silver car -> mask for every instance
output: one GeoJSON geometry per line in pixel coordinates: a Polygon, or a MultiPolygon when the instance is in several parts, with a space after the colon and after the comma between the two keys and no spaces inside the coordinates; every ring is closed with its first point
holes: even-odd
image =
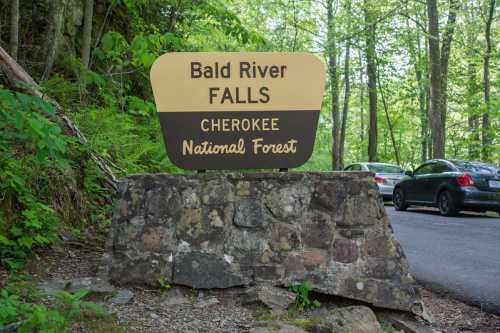
{"type": "Polygon", "coordinates": [[[400,182],[405,175],[405,170],[398,165],[382,163],[363,162],[361,163],[355,163],[348,166],[343,170],[350,171],[369,171],[375,173],[374,181],[377,183],[380,192],[384,199],[392,200],[392,196],[395,185],[400,182]]]}

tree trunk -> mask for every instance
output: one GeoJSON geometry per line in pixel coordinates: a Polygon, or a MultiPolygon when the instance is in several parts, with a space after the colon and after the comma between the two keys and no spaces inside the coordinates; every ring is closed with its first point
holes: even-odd
{"type": "Polygon", "coordinates": [[[408,45],[411,62],[413,63],[418,90],[418,100],[420,119],[421,162],[424,162],[427,158],[427,148],[428,144],[427,140],[428,132],[428,122],[426,104],[426,83],[424,82],[423,75],[424,70],[423,66],[421,44],[419,29],[416,30],[416,41],[417,49],[415,50],[414,42],[415,41],[411,34],[411,30],[408,19],[406,23],[409,36],[408,37],[408,45]]]}
{"type": "Polygon", "coordinates": [[[491,106],[490,103],[490,89],[489,68],[489,64],[491,53],[491,25],[493,20],[496,2],[495,0],[491,0],[485,30],[486,50],[484,58],[483,70],[484,94],[484,99],[486,110],[483,114],[482,119],[482,157],[484,161],[490,161],[490,148],[492,144],[492,139],[490,135],[490,128],[489,115],[491,106]]]}
{"type": "Polygon", "coordinates": [[[437,6],[437,0],[426,0],[427,4],[428,26],[428,34],[430,73],[431,88],[430,105],[430,112],[429,116],[433,151],[432,153],[434,158],[444,158],[444,134],[442,131],[442,120],[439,107],[441,98],[441,76],[439,30],[437,6]]]}
{"type": "Polygon", "coordinates": [[[327,0],[327,13],[328,35],[328,58],[331,87],[331,101],[332,127],[332,170],[340,170],[340,134],[339,127],[340,123],[339,104],[339,86],[338,81],[337,58],[335,28],[333,18],[333,0],[327,0]]]}
{"type": "MultiPolygon", "coordinates": [[[[343,107],[342,116],[342,120],[340,138],[340,147],[339,151],[340,163],[342,169],[344,165],[344,155],[345,141],[347,121],[348,111],[349,107],[350,91],[350,47],[351,42],[350,38],[347,38],[346,43],[345,55],[344,66],[344,81],[345,85],[343,107]]],[[[348,18],[350,18],[351,12],[351,0],[347,0],[346,7],[348,18]]],[[[352,20],[348,19],[347,28],[347,32],[350,36],[351,25],[351,21],[352,20]]]]}
{"type": "Polygon", "coordinates": [[[419,103],[419,108],[421,127],[421,161],[423,162],[427,159],[428,135],[428,114],[426,96],[426,92],[428,88],[428,84],[423,78],[423,65],[421,48],[420,39],[420,34],[417,34],[417,60],[415,64],[415,68],[417,83],[418,83],[419,93],[418,99],[419,103]]]}
{"type": "Polygon", "coordinates": [[[390,134],[391,140],[393,147],[394,152],[396,161],[399,166],[400,164],[400,160],[399,151],[396,142],[393,129],[392,123],[390,119],[387,104],[384,96],[382,87],[381,85],[379,72],[377,69],[377,75],[378,89],[380,93],[383,105],[387,123],[390,134]]]}
{"type": "Polygon", "coordinates": [[[439,113],[440,119],[440,144],[437,150],[440,155],[439,157],[435,156],[435,158],[445,158],[446,128],[447,102],[448,73],[450,52],[451,52],[451,45],[455,28],[456,18],[459,4],[457,0],[450,0],[450,5],[447,22],[443,36],[440,59],[441,72],[440,87],[439,113]]]}
{"type": "Polygon", "coordinates": [[[476,160],[480,158],[481,151],[480,146],[479,120],[477,111],[478,105],[476,98],[479,89],[476,80],[477,65],[475,57],[475,46],[477,42],[477,36],[478,32],[475,28],[474,20],[476,19],[473,8],[469,8],[465,13],[465,23],[466,45],[467,67],[466,101],[467,105],[467,114],[469,130],[468,137],[468,158],[471,160],[476,160]]]}
{"type": "Polygon", "coordinates": [[[12,58],[17,61],[18,57],[19,39],[19,0],[11,0],[10,23],[10,36],[9,47],[10,53],[12,58]]]}
{"type": "Polygon", "coordinates": [[[359,82],[360,90],[360,102],[359,100],[360,106],[360,160],[363,160],[365,158],[364,149],[364,142],[365,138],[364,133],[365,135],[364,114],[364,83],[363,76],[364,72],[363,69],[362,54],[360,48],[359,50],[360,71],[359,74],[360,78],[359,82]]]}
{"type": "Polygon", "coordinates": [[[88,68],[90,57],[91,48],[92,32],[93,8],[94,4],[94,0],[85,0],[85,4],[84,19],[82,39],[81,57],[82,63],[85,68],[88,68]]]}
{"type": "Polygon", "coordinates": [[[368,156],[370,163],[377,160],[377,86],[376,82],[377,78],[376,69],[376,52],[375,48],[376,42],[376,26],[374,14],[372,8],[371,9],[372,4],[370,0],[364,0],[364,8],[366,32],[366,53],[367,67],[368,85],[369,107],[369,129],[368,156]]]}
{"type": "Polygon", "coordinates": [[[472,57],[472,52],[468,52],[469,56],[467,70],[467,75],[468,79],[467,86],[467,95],[468,113],[467,111],[469,130],[468,151],[468,155],[469,159],[474,160],[478,159],[480,156],[480,150],[478,146],[480,141],[479,134],[478,117],[476,111],[477,104],[474,101],[474,96],[476,92],[476,86],[475,82],[476,76],[476,66],[472,57]]]}
{"type": "Polygon", "coordinates": [[[46,43],[45,58],[45,67],[42,79],[45,80],[50,76],[57,54],[59,46],[60,38],[62,34],[64,19],[64,13],[65,5],[67,0],[51,0],[50,19],[50,25],[48,31],[46,43]]]}
{"type": "Polygon", "coordinates": [[[340,164],[343,169],[344,163],[344,155],[345,141],[347,121],[348,111],[349,107],[350,91],[350,77],[349,79],[350,73],[349,74],[350,66],[350,41],[349,38],[346,42],[346,50],[344,66],[345,87],[344,94],[343,108],[342,115],[342,121],[340,137],[340,164]]]}

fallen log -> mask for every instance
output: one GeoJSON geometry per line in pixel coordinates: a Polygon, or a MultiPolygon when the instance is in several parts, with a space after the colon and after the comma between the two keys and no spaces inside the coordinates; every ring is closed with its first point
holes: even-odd
{"type": "MultiPolygon", "coordinates": [[[[83,145],[87,144],[87,140],[83,133],[78,128],[74,122],[65,114],[64,110],[59,103],[42,92],[39,86],[29,74],[0,46],[0,71],[3,72],[8,83],[12,88],[23,91],[31,95],[36,96],[49,103],[54,107],[57,115],[63,122],[65,132],[77,138],[79,143],[83,145]]],[[[89,150],[90,157],[97,165],[103,173],[105,177],[106,183],[111,189],[116,190],[118,181],[114,173],[110,167],[108,161],[101,156],[96,151],[89,150]]]]}

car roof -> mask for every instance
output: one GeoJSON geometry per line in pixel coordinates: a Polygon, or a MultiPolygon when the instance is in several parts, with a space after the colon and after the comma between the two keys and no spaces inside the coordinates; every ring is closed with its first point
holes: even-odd
{"type": "Polygon", "coordinates": [[[395,164],[388,163],[374,162],[356,162],[358,163],[353,163],[350,165],[355,164],[372,165],[382,165],[395,166],[400,167],[399,165],[395,164]]]}

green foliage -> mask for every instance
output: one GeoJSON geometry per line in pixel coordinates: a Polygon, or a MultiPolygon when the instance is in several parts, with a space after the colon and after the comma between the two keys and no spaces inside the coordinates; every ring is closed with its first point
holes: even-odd
{"type": "Polygon", "coordinates": [[[296,295],[295,301],[293,305],[294,309],[301,311],[308,308],[313,307],[318,307],[322,304],[317,300],[311,300],[309,297],[309,292],[313,289],[309,281],[304,281],[303,283],[291,285],[288,290],[292,292],[296,295]]]}
{"type": "Polygon", "coordinates": [[[59,220],[53,209],[44,200],[40,200],[37,182],[44,182],[40,175],[46,173],[66,167],[68,162],[65,158],[67,142],[57,125],[49,121],[46,115],[50,117],[54,115],[52,108],[46,103],[37,98],[22,94],[0,89],[0,196],[2,200],[0,206],[0,261],[12,268],[18,268],[22,261],[33,247],[47,245],[55,239],[59,220]]]}
{"type": "Polygon", "coordinates": [[[162,292],[167,291],[170,289],[171,289],[171,285],[162,277],[158,279],[158,282],[160,289],[162,292]]]}
{"type": "MultiPolygon", "coordinates": [[[[16,285],[20,281],[13,283],[9,283],[4,289],[0,290],[0,328],[9,325],[15,325],[19,333],[37,332],[52,333],[57,333],[66,332],[67,327],[74,322],[83,322],[90,318],[103,318],[109,316],[104,308],[95,303],[82,300],[88,293],[88,291],[82,290],[72,293],[60,291],[53,294],[50,298],[46,298],[40,295],[34,299],[26,296],[16,285]],[[41,303],[44,299],[45,303],[41,303]]],[[[30,287],[29,283],[24,281],[23,285],[30,287]]]]}

